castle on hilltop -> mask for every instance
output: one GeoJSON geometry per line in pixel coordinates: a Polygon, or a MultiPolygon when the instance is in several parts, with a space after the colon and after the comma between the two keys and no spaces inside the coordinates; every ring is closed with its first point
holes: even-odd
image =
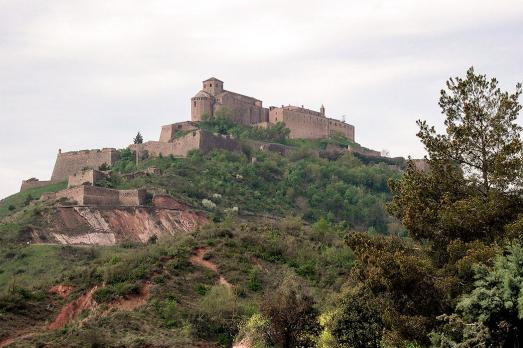
{"type": "Polygon", "coordinates": [[[325,138],[331,135],[340,134],[352,141],[355,141],[354,126],[338,120],[326,117],[323,104],[319,112],[298,106],[264,107],[261,100],[226,90],[222,81],[213,77],[203,81],[203,87],[191,100],[191,120],[195,122],[201,121],[203,116],[213,117],[221,109],[228,111],[233,121],[242,125],[262,127],[266,128],[281,121],[289,129],[291,138],[303,138],[308,139],[325,138]]]}
{"type": "MultiPolygon", "coordinates": [[[[128,148],[136,154],[137,161],[148,156],[166,156],[185,157],[190,151],[199,150],[205,153],[217,149],[224,149],[230,151],[241,151],[241,145],[239,141],[227,135],[212,134],[200,128],[199,123],[205,117],[215,117],[221,109],[228,114],[234,122],[247,126],[267,128],[279,123],[283,123],[285,127],[289,129],[291,138],[315,139],[324,138],[337,134],[341,135],[354,142],[354,126],[338,120],[326,117],[324,105],[322,105],[319,112],[302,107],[292,106],[285,106],[264,108],[261,100],[223,89],[223,81],[214,78],[203,81],[203,88],[191,100],[191,121],[180,122],[162,126],[159,141],[149,141],[139,144],[131,144],[128,148]]],[[[96,169],[112,166],[119,158],[120,153],[114,148],[99,149],[64,152],[59,150],[50,181],[43,181],[33,178],[22,181],[21,191],[54,183],[65,181],[86,169],[96,169]]],[[[288,148],[280,144],[266,144],[257,144],[261,150],[288,153],[288,148]]],[[[379,156],[378,152],[372,151],[365,155],[379,156]]]]}

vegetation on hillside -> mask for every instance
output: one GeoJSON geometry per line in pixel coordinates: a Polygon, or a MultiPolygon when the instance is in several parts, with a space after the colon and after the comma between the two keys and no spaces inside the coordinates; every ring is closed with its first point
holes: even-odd
{"type": "Polygon", "coordinates": [[[225,151],[215,151],[204,155],[197,151],[190,154],[187,158],[157,157],[146,160],[137,167],[130,151],[124,150],[119,161],[113,167],[115,174],[105,185],[116,188],[146,187],[149,191],[167,193],[193,206],[207,209],[202,204],[203,199],[217,205],[217,209],[212,209],[212,213],[218,217],[235,207],[244,212],[275,215],[281,217],[289,215],[298,216],[311,223],[323,218],[335,223],[343,223],[355,229],[362,230],[372,229],[384,233],[388,231],[387,225],[393,222],[385,211],[385,202],[390,199],[387,186],[387,179],[399,176],[398,172],[384,163],[366,165],[352,155],[347,153],[334,160],[321,158],[305,149],[300,148],[288,158],[279,155],[252,150],[247,147],[243,153],[232,153],[225,151]],[[159,176],[144,176],[129,180],[116,174],[135,171],[151,166],[159,168],[163,174],[159,176]]]}

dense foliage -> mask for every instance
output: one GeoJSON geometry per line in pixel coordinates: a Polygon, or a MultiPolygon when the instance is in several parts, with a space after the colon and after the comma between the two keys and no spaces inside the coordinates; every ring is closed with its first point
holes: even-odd
{"type": "Polygon", "coordinates": [[[366,165],[352,155],[347,153],[334,160],[322,158],[306,149],[298,148],[289,158],[248,149],[238,154],[222,151],[216,151],[205,155],[198,152],[191,153],[187,158],[159,157],[146,160],[137,168],[132,154],[127,150],[123,151],[120,160],[113,166],[113,170],[122,174],[146,167],[155,166],[163,172],[161,176],[142,177],[130,180],[114,175],[112,181],[106,184],[115,188],[146,187],[152,192],[164,191],[194,206],[201,206],[204,199],[217,205],[216,214],[235,207],[242,211],[282,216],[289,215],[297,215],[312,223],[323,217],[333,222],[343,222],[354,229],[365,230],[370,228],[383,233],[387,232],[387,224],[391,221],[385,211],[385,204],[390,198],[387,185],[387,180],[400,174],[386,164],[366,165]]]}
{"type": "Polygon", "coordinates": [[[519,193],[523,166],[521,127],[514,122],[521,108],[518,99],[521,93],[521,85],[516,86],[516,93],[501,92],[495,79],[490,80],[470,69],[464,78],[449,79],[446,90],[441,91],[440,105],[445,116],[446,133],[439,134],[425,122],[418,121],[421,130],[418,134],[427,151],[429,171],[418,171],[413,163],[409,163],[403,176],[389,183],[394,197],[388,207],[390,212],[399,219],[407,229],[411,239],[402,240],[393,236],[371,236],[355,233],[349,234],[347,241],[359,261],[352,271],[345,291],[349,294],[359,291],[366,297],[366,308],[341,300],[332,303],[338,307],[327,326],[331,335],[341,344],[349,338],[354,342],[365,338],[382,323],[381,345],[404,346],[415,344],[423,346],[456,347],[497,346],[518,347],[521,333],[521,320],[519,315],[520,255],[522,201],[519,193]],[[350,318],[359,318],[368,311],[367,326],[353,324],[350,318]],[[501,247],[508,244],[507,255],[500,254],[501,247]]]}

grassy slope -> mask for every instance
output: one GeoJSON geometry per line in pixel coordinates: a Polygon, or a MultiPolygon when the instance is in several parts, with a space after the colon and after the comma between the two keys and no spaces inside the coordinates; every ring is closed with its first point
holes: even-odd
{"type": "MultiPolygon", "coordinates": [[[[206,155],[194,153],[186,159],[156,158],[144,162],[139,169],[153,165],[161,169],[163,175],[141,177],[127,181],[116,174],[112,180],[101,184],[117,188],[146,187],[153,192],[166,192],[187,203],[203,208],[201,199],[210,199],[218,205],[208,213],[217,221],[190,234],[160,241],[156,245],[101,247],[73,247],[21,244],[25,226],[38,223],[39,211],[51,208],[42,203],[19,208],[29,192],[35,198],[45,191],[56,191],[66,185],[62,184],[11,196],[0,204],[0,212],[5,212],[9,204],[15,204],[18,210],[0,228],[0,320],[0,339],[15,332],[24,332],[52,320],[63,304],[77,297],[96,284],[106,283],[105,291],[96,295],[102,306],[81,325],[75,324],[56,331],[39,330],[38,334],[26,338],[21,346],[33,346],[47,343],[53,346],[104,345],[143,346],[148,345],[185,347],[200,341],[229,343],[237,331],[238,324],[257,311],[260,298],[280,285],[285,279],[293,278],[315,295],[319,307],[337,293],[353,263],[353,254],[343,241],[347,225],[364,229],[383,229],[387,221],[383,206],[388,198],[386,179],[398,174],[383,164],[366,165],[349,154],[333,160],[311,157],[306,149],[321,146],[318,142],[307,142],[291,159],[250,150],[242,154],[232,154],[219,151],[206,155]],[[154,284],[148,304],[134,311],[105,311],[105,303],[130,293],[146,281],[154,284]],[[198,247],[208,247],[207,258],[219,267],[219,273],[235,286],[233,292],[216,285],[218,274],[188,262],[191,251],[198,247]],[[260,218],[248,222],[241,217],[227,216],[226,209],[237,205],[241,210],[288,217],[274,224],[260,218]],[[75,285],[75,290],[65,301],[49,294],[46,289],[55,284],[75,285]]],[[[137,170],[132,158],[124,156],[113,168],[116,173],[137,170]]]]}
{"type": "Polygon", "coordinates": [[[10,206],[14,206],[16,211],[20,210],[25,204],[26,199],[30,194],[33,199],[39,199],[42,194],[48,192],[55,192],[63,189],[67,187],[67,182],[60,182],[41,187],[28,189],[28,190],[14,194],[0,201],[0,218],[4,217],[8,215],[12,212],[9,208],[10,206]]]}
{"type": "MultiPolygon", "coordinates": [[[[258,302],[265,291],[272,291],[288,277],[293,277],[306,286],[316,297],[320,306],[329,296],[337,292],[353,262],[353,254],[343,241],[343,230],[321,222],[311,227],[296,219],[287,219],[277,224],[248,223],[228,218],[222,223],[205,226],[190,235],[161,240],[156,245],[103,247],[23,246],[11,251],[7,259],[5,250],[1,256],[6,268],[2,280],[8,279],[10,285],[15,278],[18,286],[25,285],[30,296],[17,302],[25,307],[25,310],[11,310],[2,307],[6,296],[0,297],[0,317],[10,318],[0,325],[0,331],[4,335],[31,330],[24,321],[34,310],[41,314],[29,323],[37,326],[54,318],[61,305],[78,296],[96,284],[106,283],[112,298],[117,298],[139,284],[149,281],[154,284],[148,304],[132,312],[111,312],[104,314],[96,312],[81,326],[75,324],[68,328],[55,331],[40,330],[39,334],[26,338],[27,346],[44,343],[69,346],[99,339],[109,345],[148,345],[187,346],[189,342],[205,341],[230,342],[237,331],[238,324],[257,311],[258,302]],[[233,293],[217,284],[218,274],[189,262],[190,251],[197,247],[206,247],[208,251],[205,258],[217,265],[220,274],[234,285],[233,293]],[[57,283],[74,285],[76,289],[68,300],[59,301],[45,291],[52,285],[57,283]],[[13,278],[12,273],[18,269],[28,270],[13,278]],[[103,332],[103,337],[91,337],[93,332],[103,332]]],[[[106,297],[100,299],[102,312],[106,297]]]]}

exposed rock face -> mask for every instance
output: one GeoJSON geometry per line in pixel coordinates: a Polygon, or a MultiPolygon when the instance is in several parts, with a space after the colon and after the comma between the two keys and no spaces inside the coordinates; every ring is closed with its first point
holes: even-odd
{"type": "Polygon", "coordinates": [[[33,230],[32,234],[34,242],[47,242],[65,244],[78,244],[111,245],[124,241],[147,242],[152,236],[173,235],[177,233],[186,233],[207,222],[206,217],[201,213],[185,209],[177,202],[177,209],[172,209],[141,207],[106,208],[102,207],[58,207],[46,216],[47,227],[33,230]]]}

